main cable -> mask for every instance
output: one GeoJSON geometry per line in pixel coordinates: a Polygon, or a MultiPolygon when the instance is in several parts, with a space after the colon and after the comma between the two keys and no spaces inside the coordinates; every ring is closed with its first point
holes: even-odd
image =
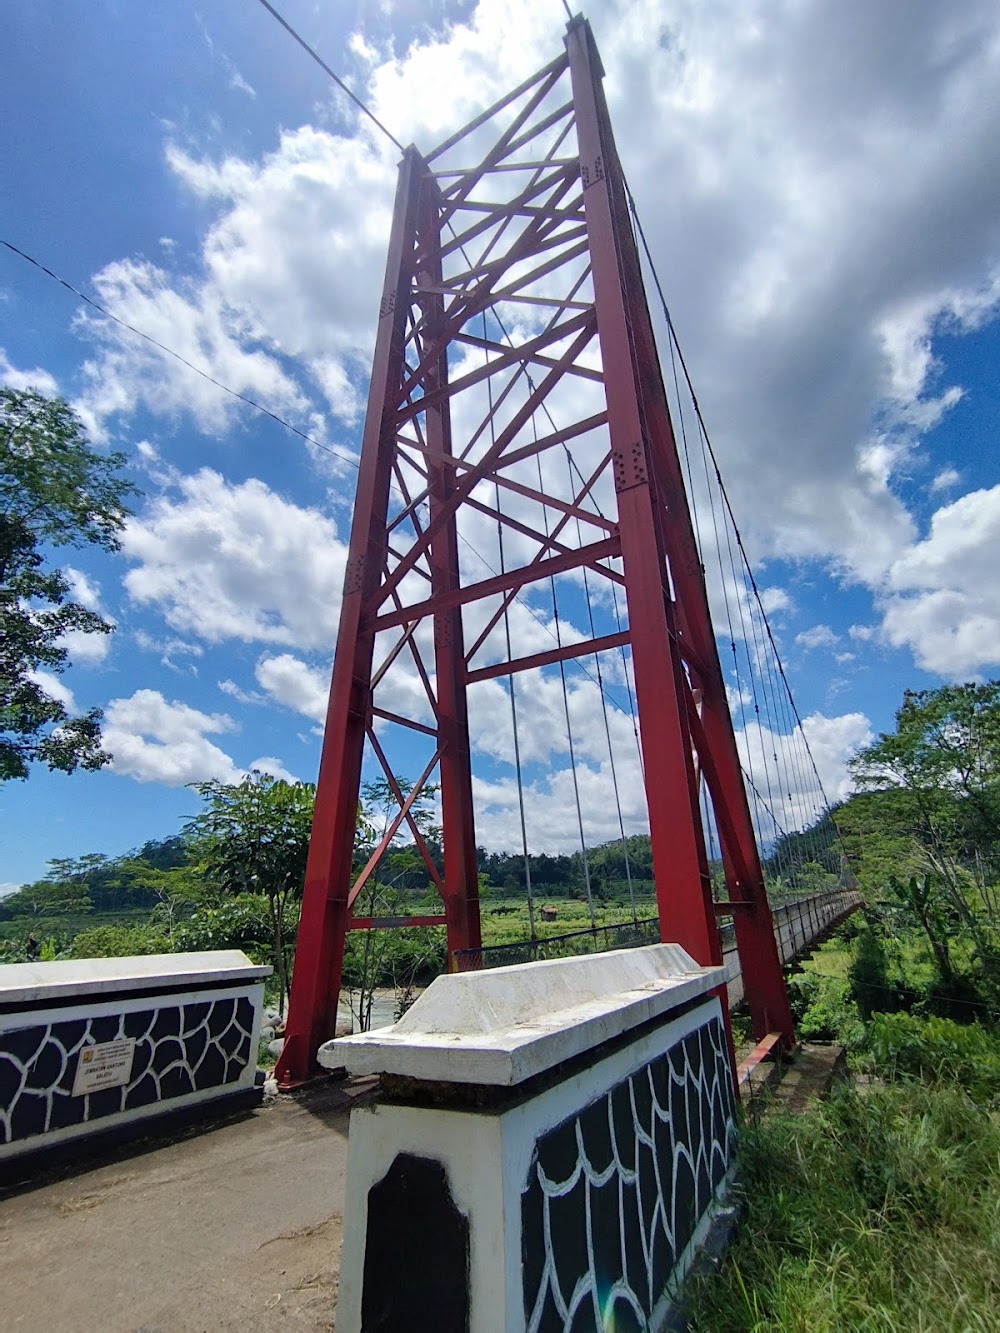
{"type": "Polygon", "coordinates": [[[663,290],[630,188],[623,172],[623,182],[628,202],[657,291],[668,328],[673,339],[703,437],[713,464],[719,489],[735,533],[737,543],[753,589],[780,673],[785,685],[819,789],[828,808],[831,804],[822,783],[786,674],[766,613],[756,580],[749,562],[728,493],[724,485],[716,456],[673,323],[663,290]]]}
{"type": "Polygon", "coordinates": [[[406,150],[400,142],[336,73],[268,0],[260,0],[261,4],[355,104],[402,153],[406,150]]]}

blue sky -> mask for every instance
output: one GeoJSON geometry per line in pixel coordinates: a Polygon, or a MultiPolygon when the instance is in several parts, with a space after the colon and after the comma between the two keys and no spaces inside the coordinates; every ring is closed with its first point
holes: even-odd
{"type": "MultiPolygon", "coordinates": [[[[587,8],[601,46],[615,130],[741,523],[765,585],[784,592],[773,622],[828,791],[843,794],[850,752],[889,723],[903,689],[992,674],[1000,663],[1000,480],[996,443],[1000,406],[1000,20],[988,2],[862,4],[611,1],[587,8]]],[[[7,72],[0,92],[5,190],[0,234],[235,389],[259,399],[336,452],[356,451],[397,157],[260,6],[233,0],[152,9],[109,0],[73,7],[43,1],[7,14],[7,72]]],[[[61,681],[80,707],[103,706],[115,764],[99,774],[52,775],[40,770],[0,791],[0,883],[38,877],[50,857],[124,849],[173,831],[198,802],[185,783],[261,766],[313,780],[326,674],[333,649],[354,471],[79,306],[70,294],[9,252],[0,253],[0,367],[8,381],[60,392],[74,402],[99,445],[124,449],[143,494],[120,556],[65,552],[81,596],[116,619],[111,643],[81,647],[61,681]]],[[[561,49],[561,3],[287,3],[283,11],[403,141],[429,147],[561,49]]],[[[568,847],[560,813],[566,757],[555,741],[532,757],[537,850],[568,847]]],[[[476,757],[489,801],[479,832],[493,846],[514,846],[516,821],[500,745],[484,730],[476,757]]]]}

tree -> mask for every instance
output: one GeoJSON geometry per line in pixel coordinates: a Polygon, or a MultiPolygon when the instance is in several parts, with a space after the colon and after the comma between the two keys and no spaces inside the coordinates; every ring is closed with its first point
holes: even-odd
{"type": "MultiPolygon", "coordinates": [[[[402,989],[405,1003],[419,974],[437,970],[441,953],[439,933],[430,928],[392,927],[352,933],[345,951],[344,975],[350,989],[358,993],[348,997],[360,1031],[370,1030],[375,989],[386,984],[402,989]]],[[[436,904],[436,890],[429,888],[427,867],[413,843],[403,843],[405,824],[397,832],[364,886],[356,905],[357,915],[389,918],[409,915],[417,904],[413,895],[419,893],[425,909],[436,904]]],[[[390,784],[385,778],[363,784],[355,837],[355,870],[361,871],[386,833],[400,806],[390,784]]],[[[409,809],[432,857],[440,849],[440,829],[433,824],[433,800],[439,788],[430,784],[420,791],[409,809]]],[[[401,776],[396,783],[405,798],[412,789],[412,782],[401,776]]]]}
{"type": "Polygon", "coordinates": [[[996,898],[996,878],[1000,865],[1000,680],[979,684],[949,685],[935,690],[906,693],[896,716],[896,727],[859,752],[850,767],[861,790],[837,814],[850,846],[859,855],[862,883],[886,895],[881,907],[891,915],[899,914],[925,937],[944,988],[954,990],[966,984],[958,972],[966,958],[976,966],[976,983],[992,994],[1000,982],[1000,914],[996,898]]]}
{"type": "Polygon", "coordinates": [[[194,857],[210,879],[227,894],[263,894],[267,900],[273,939],[273,960],[279,983],[279,1010],[283,1012],[289,977],[288,952],[294,941],[294,928],[288,918],[290,903],[302,895],[315,796],[314,784],[291,783],[254,771],[236,785],[215,781],[193,784],[206,803],[206,808],[187,823],[185,831],[192,840],[194,857]]]}
{"type": "Polygon", "coordinates": [[[100,709],[71,718],[64,704],[47,693],[37,678],[40,671],[63,672],[69,660],[64,636],[69,632],[110,634],[114,626],[99,614],[72,600],[67,574],[46,562],[45,547],[94,545],[111,552],[120,548],[119,534],[129,513],[125,502],[137,489],[119,474],[126,457],[122,453],[98,454],[88,444],[83,424],[64,400],[0,387],[0,780],[28,777],[31,762],[40,761],[53,770],[97,769],[112,758],[100,745],[100,709]]]}
{"type": "Polygon", "coordinates": [[[976,853],[994,857],[1000,848],[1000,680],[983,683],[946,686],[931,691],[907,692],[896,716],[896,728],[861,751],[852,763],[852,771],[862,790],[897,790],[907,794],[921,823],[920,834],[932,858],[975,858],[976,853]]]}

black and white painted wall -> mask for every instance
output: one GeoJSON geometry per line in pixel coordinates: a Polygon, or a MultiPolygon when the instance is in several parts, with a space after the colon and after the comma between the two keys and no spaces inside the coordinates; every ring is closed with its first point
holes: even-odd
{"type": "Polygon", "coordinates": [[[327,1044],[320,1057],[367,1073],[381,1066],[385,1091],[382,1101],[352,1113],[337,1333],[397,1328],[448,1330],[654,1330],[660,1327],[725,1193],[736,1143],[733,1080],[718,989],[725,981],[724,969],[699,969],[674,945],[441,978],[394,1028],[327,1044]],[[434,1214],[452,1240],[436,1253],[427,1218],[434,1214]],[[466,1304],[440,1307],[438,1294],[462,1291],[466,1304]]]}
{"type": "Polygon", "coordinates": [[[75,1138],[253,1088],[265,979],[271,969],[255,966],[239,951],[0,966],[0,1165],[9,1158],[75,1138]]]}

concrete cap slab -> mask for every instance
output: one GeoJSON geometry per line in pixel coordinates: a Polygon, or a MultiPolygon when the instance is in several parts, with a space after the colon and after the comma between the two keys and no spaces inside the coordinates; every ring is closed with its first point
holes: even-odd
{"type": "Polygon", "coordinates": [[[670,1011],[726,983],[729,967],[700,967],[678,944],[659,945],[438,977],[394,1026],[327,1042],[318,1050],[319,1063],[330,1068],[345,1067],[352,1073],[389,1073],[437,1082],[513,1086],[670,1011]]]}
{"type": "Polygon", "coordinates": [[[114,992],[140,991],[191,984],[202,986],[214,982],[249,982],[266,978],[273,972],[269,966],[257,966],[240,950],[214,951],[75,960],[39,961],[0,965],[0,1004],[26,1005],[53,999],[114,992]]]}

